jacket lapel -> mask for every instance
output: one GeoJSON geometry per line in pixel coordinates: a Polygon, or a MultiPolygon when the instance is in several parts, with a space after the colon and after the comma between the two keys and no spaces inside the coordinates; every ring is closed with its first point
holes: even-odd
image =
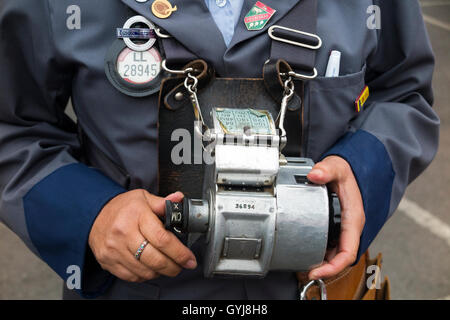
{"type": "Polygon", "coordinates": [[[258,0],[244,0],[244,2],[240,18],[235,30],[235,32],[227,51],[231,51],[233,47],[244,41],[248,40],[259,35],[263,33],[267,33],[268,28],[273,25],[289,12],[300,0],[261,0],[261,2],[270,7],[276,11],[268,22],[263,29],[255,31],[248,31],[245,25],[244,19],[247,14],[256,2],[258,0]]]}
{"type": "Polygon", "coordinates": [[[209,12],[204,0],[197,0],[193,1],[185,0],[170,0],[171,6],[177,6],[177,11],[174,11],[171,16],[165,19],[160,19],[153,15],[151,9],[152,0],[144,3],[140,3],[134,0],[121,0],[128,6],[139,14],[145,17],[177,39],[181,43],[199,57],[213,63],[216,66],[222,66],[224,53],[227,49],[221,33],[209,12]]]}
{"type": "Polygon", "coordinates": [[[245,16],[253,6],[257,0],[244,0],[242,11],[235,32],[228,49],[225,44],[221,33],[214,21],[204,1],[205,0],[170,0],[171,4],[177,7],[177,11],[174,11],[170,17],[165,19],[160,19],[154,16],[151,11],[151,5],[154,1],[149,1],[142,3],[132,0],[123,0],[121,1],[139,14],[145,17],[168,32],[187,48],[199,57],[208,61],[213,64],[215,68],[219,70],[223,69],[223,59],[225,54],[239,44],[254,37],[266,32],[271,25],[273,25],[289,12],[291,8],[301,0],[262,0],[263,3],[277,11],[274,14],[263,29],[256,31],[247,31],[244,21],[245,16]]]}

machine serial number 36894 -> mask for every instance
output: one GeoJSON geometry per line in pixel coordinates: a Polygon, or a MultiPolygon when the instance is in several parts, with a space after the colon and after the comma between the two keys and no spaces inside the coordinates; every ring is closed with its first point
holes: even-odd
{"type": "Polygon", "coordinates": [[[253,203],[235,203],[235,208],[238,209],[247,209],[254,210],[255,208],[255,204],[253,203]]]}

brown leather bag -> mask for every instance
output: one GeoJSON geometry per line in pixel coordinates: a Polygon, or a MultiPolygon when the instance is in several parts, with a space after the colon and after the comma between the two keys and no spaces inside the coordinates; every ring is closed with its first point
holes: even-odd
{"type": "MultiPolygon", "coordinates": [[[[370,259],[368,251],[361,256],[359,261],[355,266],[347,268],[334,277],[324,280],[328,300],[390,300],[390,283],[387,276],[382,283],[379,278],[381,276],[380,272],[382,264],[382,254],[379,252],[375,259],[370,259]],[[372,275],[371,287],[367,287],[367,280],[372,275]],[[373,265],[377,267],[368,271],[368,267],[373,265]],[[377,283],[380,283],[379,289],[375,288],[377,283]],[[375,272],[375,278],[373,276],[375,272]]],[[[306,292],[306,296],[307,300],[319,300],[321,296],[319,286],[314,284],[306,292]]],[[[298,273],[299,285],[301,291],[308,282],[307,273],[298,273]]]]}

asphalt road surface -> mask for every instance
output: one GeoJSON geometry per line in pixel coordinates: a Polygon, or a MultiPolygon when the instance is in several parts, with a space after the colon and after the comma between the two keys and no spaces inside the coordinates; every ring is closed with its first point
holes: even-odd
{"type": "MultiPolygon", "coordinates": [[[[404,200],[395,214],[387,223],[370,248],[372,256],[382,251],[384,259],[382,274],[390,277],[392,289],[391,293],[392,299],[450,299],[450,147],[450,92],[449,88],[450,78],[450,1],[424,0],[422,2],[424,16],[437,60],[434,78],[435,102],[434,107],[441,119],[441,132],[440,149],[433,163],[408,189],[404,200]]],[[[34,256],[15,235],[0,223],[0,299],[61,299],[62,282],[50,268],[34,256]]]]}

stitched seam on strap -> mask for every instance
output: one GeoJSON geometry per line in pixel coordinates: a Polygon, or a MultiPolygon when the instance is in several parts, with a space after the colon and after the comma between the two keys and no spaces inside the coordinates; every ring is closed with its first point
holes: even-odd
{"type": "Polygon", "coordinates": [[[348,269],[344,271],[344,273],[339,276],[338,277],[334,279],[330,279],[329,282],[324,282],[327,284],[325,285],[330,285],[341,279],[345,277],[349,274],[352,269],[353,268],[348,268],[348,269]]]}

